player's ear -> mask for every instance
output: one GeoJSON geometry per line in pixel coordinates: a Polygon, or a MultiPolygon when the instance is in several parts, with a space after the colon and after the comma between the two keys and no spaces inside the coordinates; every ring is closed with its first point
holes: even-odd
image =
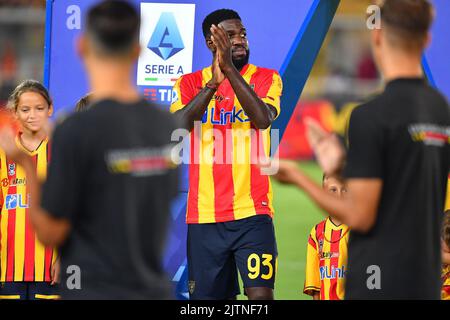
{"type": "Polygon", "coordinates": [[[132,60],[134,61],[138,59],[139,57],[141,52],[141,48],[139,43],[137,43],[134,47],[132,51],[132,60]]]}
{"type": "Polygon", "coordinates": [[[372,44],[373,42],[374,47],[379,47],[381,43],[382,34],[382,30],[380,29],[374,29],[371,34],[372,40],[372,44]]]}
{"type": "Polygon", "coordinates": [[[428,47],[431,43],[432,39],[432,35],[431,32],[428,32],[426,36],[424,45],[424,49],[428,47]]]}
{"type": "Polygon", "coordinates": [[[51,117],[52,116],[54,111],[53,105],[52,103],[49,107],[48,112],[48,117],[51,117]]]}
{"type": "Polygon", "coordinates": [[[215,52],[216,50],[216,48],[212,40],[211,39],[211,35],[210,35],[205,38],[205,41],[208,48],[211,52],[215,52]]]}
{"type": "Polygon", "coordinates": [[[83,35],[82,35],[78,37],[76,43],[76,49],[78,56],[82,58],[86,56],[87,49],[87,45],[88,46],[86,37],[83,35]]]}

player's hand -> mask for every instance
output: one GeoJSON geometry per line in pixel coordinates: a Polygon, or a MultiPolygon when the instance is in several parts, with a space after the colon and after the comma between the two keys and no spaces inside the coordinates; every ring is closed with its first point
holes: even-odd
{"type": "Polygon", "coordinates": [[[60,260],[59,257],[51,267],[51,285],[59,284],[60,282],[60,260]]]}
{"type": "Polygon", "coordinates": [[[216,55],[218,59],[219,66],[223,73],[227,74],[226,73],[234,67],[232,60],[232,45],[229,37],[227,33],[223,27],[219,27],[213,24],[210,29],[212,34],[211,39],[216,48],[216,55]]]}
{"type": "Polygon", "coordinates": [[[219,63],[219,54],[216,49],[214,55],[212,67],[212,78],[210,81],[211,84],[217,88],[225,79],[225,76],[220,68],[219,63]]]}
{"type": "Polygon", "coordinates": [[[297,182],[300,171],[296,163],[292,161],[282,160],[280,160],[278,164],[278,170],[276,174],[272,175],[273,179],[274,178],[281,183],[286,184],[296,184],[297,182]]]}
{"type": "Polygon", "coordinates": [[[317,121],[311,118],[306,118],[305,122],[307,129],[307,137],[311,147],[315,154],[318,162],[325,174],[332,175],[340,172],[344,164],[345,157],[346,155],[345,150],[341,143],[335,134],[328,133],[323,129],[317,121]]]}
{"type": "Polygon", "coordinates": [[[4,126],[0,128],[0,148],[5,152],[6,156],[17,163],[22,164],[23,158],[27,156],[24,152],[17,147],[15,140],[15,134],[13,129],[9,126],[4,126]]]}

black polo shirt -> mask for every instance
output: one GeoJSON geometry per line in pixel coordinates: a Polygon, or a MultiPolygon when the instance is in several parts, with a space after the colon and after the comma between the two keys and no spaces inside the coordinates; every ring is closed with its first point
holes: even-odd
{"type": "Polygon", "coordinates": [[[125,104],[110,100],[96,102],[88,111],[72,115],[55,129],[51,161],[42,199],[42,205],[53,217],[68,219],[72,226],[69,237],[61,249],[62,266],[61,270],[63,295],[64,299],[162,299],[171,297],[169,283],[164,274],[161,263],[169,216],[169,202],[177,193],[177,174],[168,160],[168,153],[171,141],[171,135],[176,126],[173,116],[150,105],[143,100],[135,103],[125,104]],[[77,282],[74,276],[76,270],[81,271],[81,289],[74,288],[77,282]]]}
{"type": "Polygon", "coordinates": [[[375,224],[366,235],[352,230],[350,237],[348,269],[345,299],[440,299],[440,271],[441,265],[440,242],[440,227],[443,214],[447,181],[450,165],[450,109],[445,98],[422,79],[397,79],[388,83],[383,93],[369,102],[355,109],[351,117],[349,128],[349,146],[347,163],[344,172],[346,178],[375,178],[383,180],[383,187],[375,224]],[[380,289],[374,286],[376,282],[373,276],[378,268],[380,277],[380,289]]]}

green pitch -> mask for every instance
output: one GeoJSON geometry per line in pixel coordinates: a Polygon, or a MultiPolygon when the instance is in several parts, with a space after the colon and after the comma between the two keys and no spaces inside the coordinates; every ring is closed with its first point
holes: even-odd
{"type": "MultiPolygon", "coordinates": [[[[282,185],[275,181],[272,181],[273,186],[275,214],[274,222],[276,233],[279,256],[278,269],[275,286],[275,299],[280,300],[285,300],[312,299],[302,293],[305,274],[306,250],[308,236],[311,229],[317,223],[325,218],[325,215],[307,198],[303,192],[294,187],[290,186],[282,185]]],[[[320,182],[322,178],[322,172],[315,162],[304,162],[299,165],[309,176],[320,182]]],[[[242,294],[238,299],[246,299],[242,294]]]]}

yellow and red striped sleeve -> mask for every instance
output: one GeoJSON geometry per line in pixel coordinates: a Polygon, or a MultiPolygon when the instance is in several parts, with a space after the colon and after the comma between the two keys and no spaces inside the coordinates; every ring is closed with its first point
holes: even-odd
{"type": "Polygon", "coordinates": [[[255,77],[255,92],[262,101],[267,104],[272,106],[276,109],[278,118],[280,112],[280,100],[282,93],[283,86],[282,81],[280,75],[276,71],[268,69],[262,68],[258,68],[258,72],[256,72],[255,77]]]}
{"type": "Polygon", "coordinates": [[[170,112],[173,113],[185,107],[196,95],[202,88],[203,85],[202,80],[202,71],[198,71],[193,73],[181,76],[176,82],[173,88],[172,92],[172,99],[170,108],[170,112]]]}
{"type": "Polygon", "coordinates": [[[321,284],[319,268],[318,244],[316,236],[316,227],[313,227],[308,238],[307,251],[306,267],[306,271],[304,287],[303,292],[308,295],[312,295],[321,291],[321,284]]]}

